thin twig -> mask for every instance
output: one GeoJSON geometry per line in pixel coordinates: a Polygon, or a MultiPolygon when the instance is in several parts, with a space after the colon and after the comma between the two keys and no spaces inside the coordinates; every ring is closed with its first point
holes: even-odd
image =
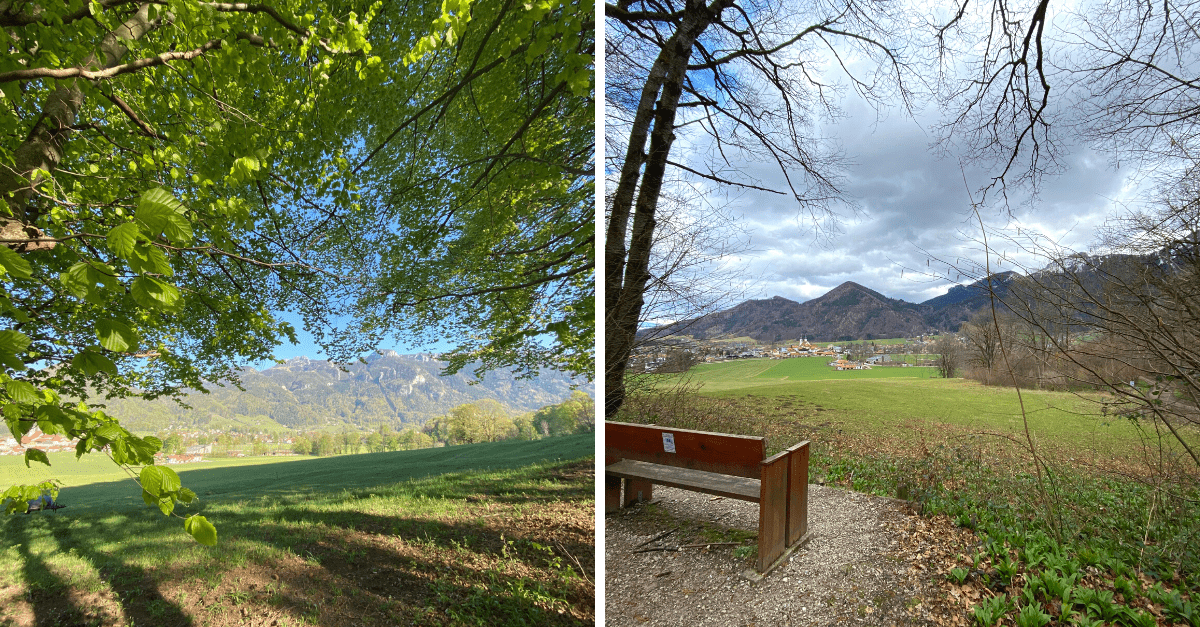
{"type": "Polygon", "coordinates": [[[639,548],[661,539],[679,530],[681,527],[677,527],[670,530],[661,533],[648,540],[645,541],[639,544],[634,548],[639,548]]]}
{"type": "Polygon", "coordinates": [[[580,574],[588,583],[594,587],[595,583],[592,579],[588,577],[586,571],[580,561],[569,552],[556,537],[554,541],[556,547],[564,554],[571,559],[580,570],[580,574]]]}
{"type": "MultiPolygon", "coordinates": [[[[1062,541],[1062,526],[1056,516],[1049,492],[1046,487],[1046,480],[1043,476],[1043,462],[1038,453],[1029,427],[1028,416],[1019,384],[1009,358],[1009,350],[999,326],[999,320],[996,308],[996,297],[990,265],[990,251],[988,247],[986,229],[976,203],[971,197],[973,211],[980,225],[985,257],[985,275],[987,283],[992,322],[996,331],[999,348],[1016,393],[1023,424],[1027,448],[1033,459],[1038,489],[1041,494],[1047,515],[1058,540],[1062,541]]],[[[966,185],[965,169],[962,176],[966,185]]],[[[1045,470],[1049,473],[1048,465],[1045,470]]]]}
{"type": "Polygon", "coordinates": [[[675,546],[662,546],[658,547],[651,547],[639,549],[630,552],[632,553],[639,553],[659,551],[679,551],[681,547],[675,546]]]}

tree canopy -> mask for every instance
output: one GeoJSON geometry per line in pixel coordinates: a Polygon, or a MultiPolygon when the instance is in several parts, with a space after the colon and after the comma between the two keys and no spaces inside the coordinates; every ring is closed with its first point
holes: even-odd
{"type": "MultiPolygon", "coordinates": [[[[162,442],[130,433],[102,411],[103,397],[153,398],[236,378],[239,364],[270,358],[275,347],[296,334],[277,312],[295,310],[336,358],[348,359],[388,334],[459,339],[456,364],[515,365],[533,374],[540,366],[589,373],[591,238],[579,225],[591,206],[591,127],[578,112],[590,112],[593,43],[588,7],[577,3],[458,2],[437,4],[329,2],[227,3],[190,0],[39,3],[0,0],[0,21],[8,53],[0,57],[0,410],[17,439],[34,427],[78,439],[77,453],[100,451],[138,472],[145,501],[167,513],[195,498],[169,469],[152,464],[162,442]],[[325,332],[346,314],[357,316],[348,329],[325,332]]],[[[3,494],[10,513],[56,483],[13,487],[3,494]]],[[[216,542],[216,531],[199,515],[184,525],[202,543],[216,542]]],[[[29,448],[25,461],[49,463],[44,452],[29,448]]]]}
{"type": "MultiPolygon", "coordinates": [[[[423,339],[454,338],[459,344],[448,355],[451,373],[476,362],[478,371],[503,366],[528,375],[548,367],[590,376],[594,357],[594,103],[591,65],[595,23],[588,3],[550,0],[528,5],[505,0],[473,5],[470,25],[454,38],[455,46],[440,46],[382,85],[372,85],[353,95],[350,127],[359,129],[351,158],[361,182],[364,211],[340,224],[336,239],[357,240],[372,254],[349,258],[335,248],[332,263],[363,260],[344,269],[345,275],[367,275],[376,279],[354,289],[351,313],[362,338],[399,334],[423,339]]],[[[407,42],[391,43],[411,15],[386,11],[372,23],[379,54],[397,58],[409,53],[407,42]]]]}

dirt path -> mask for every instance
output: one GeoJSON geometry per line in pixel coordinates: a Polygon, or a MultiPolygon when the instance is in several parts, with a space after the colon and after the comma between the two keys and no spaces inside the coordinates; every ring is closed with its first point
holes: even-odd
{"type": "Polygon", "coordinates": [[[910,515],[899,501],[814,485],[810,487],[809,520],[813,538],[786,563],[757,584],[740,575],[752,564],[752,556],[735,555],[736,546],[663,550],[700,542],[736,541],[755,535],[757,528],[757,504],[731,500],[676,489],[656,487],[654,503],[638,506],[606,516],[605,622],[610,626],[639,625],[651,626],[848,625],[948,625],[964,623],[965,604],[952,597],[943,575],[959,552],[966,552],[974,537],[943,520],[930,520],[910,515]],[[645,543],[663,532],[670,532],[656,542],[645,543]]]}

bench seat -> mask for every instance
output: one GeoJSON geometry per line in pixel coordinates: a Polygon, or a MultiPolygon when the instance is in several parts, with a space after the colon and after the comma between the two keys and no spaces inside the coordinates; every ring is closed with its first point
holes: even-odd
{"type": "Polygon", "coordinates": [[[633,460],[624,459],[605,467],[605,474],[628,479],[642,479],[651,483],[753,502],[760,502],[761,480],[690,469],[668,466],[633,460]]]}

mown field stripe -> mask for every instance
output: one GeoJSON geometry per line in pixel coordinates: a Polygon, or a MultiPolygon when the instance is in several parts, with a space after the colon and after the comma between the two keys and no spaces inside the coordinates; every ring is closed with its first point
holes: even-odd
{"type": "MultiPolygon", "coordinates": [[[[544,460],[572,460],[594,454],[594,434],[581,434],[535,441],[488,443],[417,450],[316,458],[308,457],[214,459],[199,464],[174,466],[185,485],[201,496],[201,504],[214,499],[241,499],[269,495],[279,496],[354,488],[466,470],[515,468],[544,460]]],[[[136,485],[106,457],[91,454],[77,461],[72,453],[50,453],[51,467],[35,464],[27,471],[20,456],[0,458],[0,482],[13,483],[57,477],[67,486],[60,492],[59,501],[70,506],[73,512],[91,508],[106,509],[145,508],[136,485]]]]}

